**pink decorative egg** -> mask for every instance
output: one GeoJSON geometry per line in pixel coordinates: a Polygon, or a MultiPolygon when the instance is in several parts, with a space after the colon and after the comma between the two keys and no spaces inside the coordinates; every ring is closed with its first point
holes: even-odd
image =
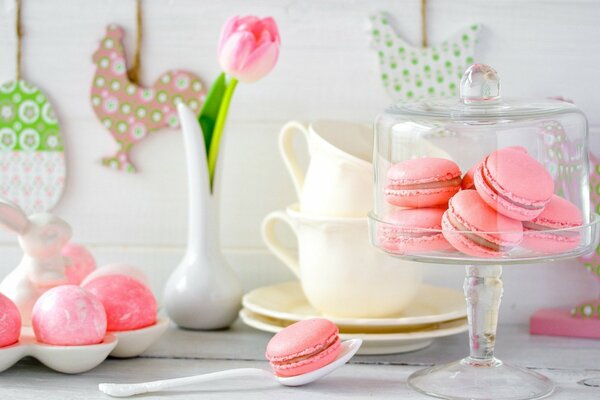
{"type": "Polygon", "coordinates": [[[123,263],[114,263],[105,265],[97,269],[88,275],[80,284],[83,286],[92,280],[96,279],[97,277],[109,275],[127,275],[137,280],[143,284],[149,287],[150,283],[147,277],[141,269],[132,265],[123,263]]]}
{"type": "Polygon", "coordinates": [[[77,243],[69,242],[62,248],[61,255],[71,260],[71,264],[67,266],[65,273],[69,284],[79,285],[84,279],[87,276],[96,269],[96,261],[90,252],[83,246],[77,243]]]}
{"type": "Polygon", "coordinates": [[[88,345],[101,343],[106,333],[107,325],[106,314],[101,302],[90,292],[76,285],[62,285],[51,289],[46,292],[38,299],[33,308],[32,315],[32,323],[35,336],[39,342],[56,345],[88,345]]]}
{"type": "Polygon", "coordinates": [[[0,293],[0,348],[15,344],[19,339],[21,328],[21,317],[18,309],[11,299],[0,293]]]}
{"type": "Polygon", "coordinates": [[[150,289],[139,281],[127,275],[104,275],[96,278],[86,283],[84,288],[94,294],[102,303],[106,311],[109,331],[128,331],[143,328],[152,325],[156,323],[157,303],[150,289]]]}

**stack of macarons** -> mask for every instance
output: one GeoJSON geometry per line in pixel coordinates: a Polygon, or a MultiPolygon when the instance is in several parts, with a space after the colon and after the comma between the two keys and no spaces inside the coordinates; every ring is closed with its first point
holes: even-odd
{"type": "Polygon", "coordinates": [[[398,254],[408,254],[450,249],[452,248],[442,233],[441,228],[442,216],[447,208],[449,199],[461,190],[461,172],[459,166],[451,160],[439,158],[425,157],[406,161],[395,164],[388,170],[384,196],[388,203],[395,207],[386,217],[386,223],[381,225],[378,232],[379,245],[386,250],[398,254]]]}
{"type": "Polygon", "coordinates": [[[107,332],[117,332],[135,330],[154,325],[157,321],[157,303],[155,298],[147,284],[147,280],[137,268],[126,265],[111,265],[94,271],[84,279],[80,286],[71,284],[58,286],[46,291],[35,303],[32,313],[32,326],[37,340],[42,343],[66,346],[91,345],[101,343],[107,332]]]}
{"type": "Polygon", "coordinates": [[[493,257],[506,256],[513,248],[520,246],[531,251],[548,254],[572,250],[579,245],[580,239],[577,228],[583,224],[581,212],[577,206],[565,199],[553,194],[554,186],[552,177],[538,161],[529,155],[524,147],[507,147],[491,152],[461,178],[461,171],[457,164],[450,160],[437,158],[419,158],[397,163],[388,170],[384,197],[393,208],[378,229],[379,245],[386,250],[398,254],[410,254],[452,249],[477,257],[493,257]]]}

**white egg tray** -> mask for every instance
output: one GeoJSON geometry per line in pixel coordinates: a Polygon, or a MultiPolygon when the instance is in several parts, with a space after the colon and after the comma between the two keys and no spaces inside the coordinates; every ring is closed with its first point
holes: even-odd
{"type": "Polygon", "coordinates": [[[138,330],[107,333],[102,343],[93,345],[71,346],[60,346],[41,343],[37,341],[31,327],[22,327],[20,340],[15,344],[0,349],[0,373],[11,367],[24,357],[30,356],[35,358],[49,368],[63,373],[74,374],[85,372],[94,368],[104,361],[108,356],[119,358],[128,358],[140,355],[159,339],[166,330],[170,321],[166,318],[159,318],[156,324],[138,330]]]}

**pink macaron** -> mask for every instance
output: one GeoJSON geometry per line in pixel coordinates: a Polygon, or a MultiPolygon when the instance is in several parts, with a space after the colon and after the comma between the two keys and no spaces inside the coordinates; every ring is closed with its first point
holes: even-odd
{"type": "Polygon", "coordinates": [[[379,226],[378,235],[379,245],[384,249],[393,253],[400,254],[411,254],[451,249],[453,248],[447,241],[442,233],[441,220],[446,208],[417,208],[413,209],[408,209],[396,210],[386,217],[386,221],[379,226]]]}
{"type": "Polygon", "coordinates": [[[476,189],[485,202],[501,214],[520,221],[529,221],[539,215],[550,200],[554,190],[554,184],[551,176],[540,163],[528,154],[518,149],[509,147],[497,150],[486,157],[477,169],[474,178],[476,189]]]}
{"type": "Polygon", "coordinates": [[[469,169],[465,175],[463,177],[461,183],[461,189],[464,190],[468,190],[475,189],[474,179],[474,175],[476,171],[480,164],[478,163],[469,169]]]}
{"type": "Polygon", "coordinates": [[[579,208],[575,205],[567,200],[556,195],[553,195],[550,201],[539,215],[532,220],[523,222],[524,232],[523,247],[542,253],[562,253],[576,248],[580,243],[580,234],[578,229],[583,223],[582,214],[579,208]]]}
{"type": "Polygon", "coordinates": [[[96,297],[81,287],[73,285],[61,285],[53,288],[44,293],[35,303],[32,313],[32,324],[36,339],[40,342],[49,344],[70,346],[75,345],[90,345],[102,342],[106,333],[107,323],[106,314],[102,305],[96,297]]]}
{"type": "Polygon", "coordinates": [[[466,254],[477,257],[486,258],[498,257],[505,255],[513,248],[521,243],[523,236],[523,230],[522,223],[498,213],[493,209],[473,190],[466,190],[458,193],[450,200],[448,209],[444,214],[442,220],[443,234],[451,245],[466,254]]]}
{"type": "MultiPolygon", "coordinates": [[[[461,189],[466,190],[475,189],[474,176],[477,169],[480,165],[483,160],[471,167],[463,177],[461,184],[461,189]]],[[[527,148],[520,146],[511,146],[507,148],[522,152],[527,154],[527,148]]]]}
{"type": "Polygon", "coordinates": [[[296,376],[317,370],[333,362],[341,351],[341,343],[337,326],[327,319],[317,318],[297,322],[287,327],[275,335],[268,343],[265,355],[276,375],[283,377],[296,376]]]}
{"type": "Polygon", "coordinates": [[[17,307],[11,299],[0,293],[0,348],[15,344],[19,340],[21,329],[21,316],[17,307]]]}
{"type": "Polygon", "coordinates": [[[83,285],[84,288],[96,296],[100,301],[106,310],[108,331],[127,331],[139,329],[156,324],[157,318],[157,302],[152,292],[148,287],[132,277],[127,275],[104,275],[91,280],[83,285]]]}
{"type": "Polygon", "coordinates": [[[391,204],[404,207],[423,208],[447,205],[449,199],[460,190],[461,180],[461,172],[457,164],[449,159],[425,157],[403,161],[392,166],[387,173],[387,180],[384,192],[387,201],[391,204]]]}

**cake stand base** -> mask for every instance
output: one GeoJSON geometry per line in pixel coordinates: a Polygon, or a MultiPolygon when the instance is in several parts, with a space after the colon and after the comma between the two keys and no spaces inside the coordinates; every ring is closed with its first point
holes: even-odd
{"type": "Polygon", "coordinates": [[[408,385],[413,389],[427,395],[444,399],[463,400],[515,400],[540,399],[548,396],[554,391],[555,385],[547,378],[535,372],[525,369],[506,364],[496,358],[482,362],[470,357],[467,357],[459,361],[443,365],[435,366],[415,372],[408,379],[408,385]]]}

